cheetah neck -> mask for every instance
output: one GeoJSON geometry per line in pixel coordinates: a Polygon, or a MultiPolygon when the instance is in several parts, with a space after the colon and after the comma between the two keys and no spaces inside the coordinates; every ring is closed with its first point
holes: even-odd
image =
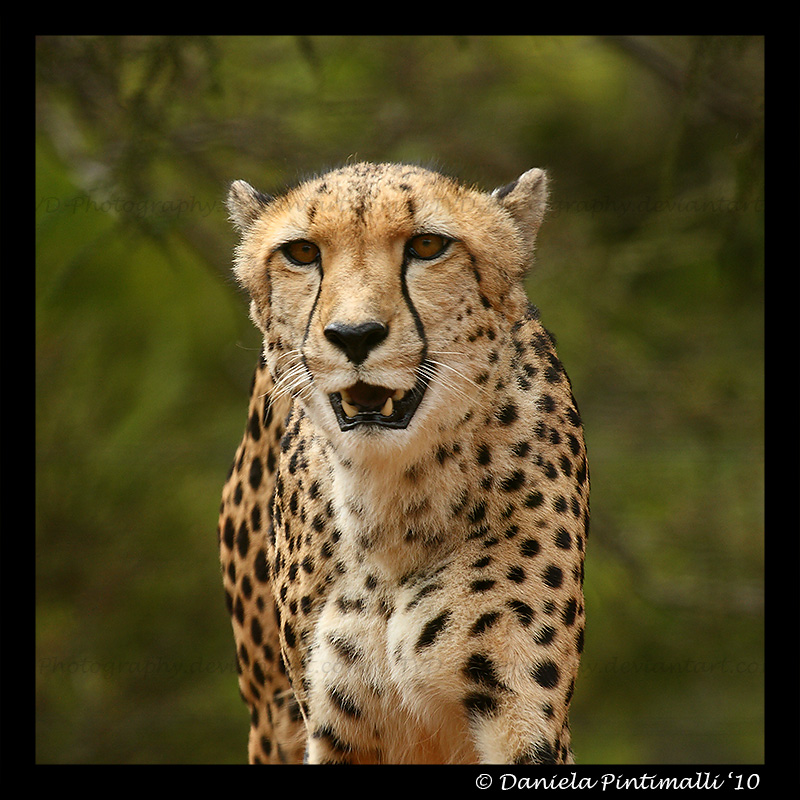
{"type": "Polygon", "coordinates": [[[353,463],[334,460],[332,472],[332,493],[340,530],[344,531],[343,544],[351,548],[355,558],[377,566],[385,573],[399,577],[420,568],[426,563],[441,558],[459,544],[454,538],[451,507],[463,484],[463,474],[454,458],[441,458],[443,443],[434,441],[429,447],[417,450],[415,459],[398,461],[388,458],[371,459],[353,463]]]}

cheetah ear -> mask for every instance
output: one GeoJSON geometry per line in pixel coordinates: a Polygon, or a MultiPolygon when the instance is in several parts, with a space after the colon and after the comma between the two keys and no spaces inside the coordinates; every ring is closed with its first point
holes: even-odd
{"type": "Polygon", "coordinates": [[[513,217],[524,239],[530,254],[533,254],[537,232],[543,220],[547,204],[548,194],[548,180],[546,171],[535,168],[525,172],[515,181],[501,188],[495,190],[492,194],[513,217]]]}
{"type": "Polygon", "coordinates": [[[233,182],[228,193],[227,204],[231,220],[240,231],[246,230],[273,200],[271,196],[261,193],[244,181],[238,180],[233,182]]]}

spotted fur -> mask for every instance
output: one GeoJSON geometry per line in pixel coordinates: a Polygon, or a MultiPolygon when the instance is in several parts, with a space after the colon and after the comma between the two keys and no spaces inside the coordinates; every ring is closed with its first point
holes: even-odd
{"type": "Polygon", "coordinates": [[[547,201],[546,175],[535,169],[490,195],[418,167],[354,164],[304,183],[275,199],[239,181],[232,185],[228,206],[241,235],[234,272],[251,297],[251,317],[264,335],[264,349],[254,378],[245,432],[223,491],[219,535],[224,584],[235,635],[241,690],[251,712],[249,756],[252,763],[560,763],[572,761],[568,713],[584,639],[583,558],[589,523],[589,478],[580,415],[555,346],[521,288],[547,201]]]}

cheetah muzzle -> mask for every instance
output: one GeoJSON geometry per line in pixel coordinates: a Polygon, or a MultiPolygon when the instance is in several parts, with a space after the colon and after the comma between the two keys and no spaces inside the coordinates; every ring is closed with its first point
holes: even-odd
{"type": "Polygon", "coordinates": [[[573,760],[568,715],[584,641],[583,559],[589,528],[589,472],[580,414],[555,344],[523,290],[547,200],[547,175],[536,168],[490,194],[417,166],[352,164],[301,183],[275,198],[235,181],[227,204],[241,236],[233,272],[250,297],[250,315],[264,339],[253,381],[246,427],[223,491],[218,533],[225,593],[235,635],[239,688],[250,709],[249,759],[253,763],[568,763],[573,760]]]}

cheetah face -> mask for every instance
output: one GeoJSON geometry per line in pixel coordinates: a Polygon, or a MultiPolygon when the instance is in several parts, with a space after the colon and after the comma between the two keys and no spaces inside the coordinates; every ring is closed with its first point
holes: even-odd
{"type": "Polygon", "coordinates": [[[401,441],[433,427],[442,430],[463,418],[483,393],[491,370],[494,342],[523,312],[526,300],[520,283],[532,254],[533,238],[544,208],[545,176],[537,169],[491,196],[424,169],[399,165],[355,164],[314,179],[275,199],[259,193],[240,180],[232,185],[228,206],[242,234],[234,271],[251,296],[251,317],[264,334],[264,352],[278,393],[288,393],[303,403],[314,421],[334,439],[341,436],[401,441]],[[515,188],[529,177],[522,194],[515,188]]]}

